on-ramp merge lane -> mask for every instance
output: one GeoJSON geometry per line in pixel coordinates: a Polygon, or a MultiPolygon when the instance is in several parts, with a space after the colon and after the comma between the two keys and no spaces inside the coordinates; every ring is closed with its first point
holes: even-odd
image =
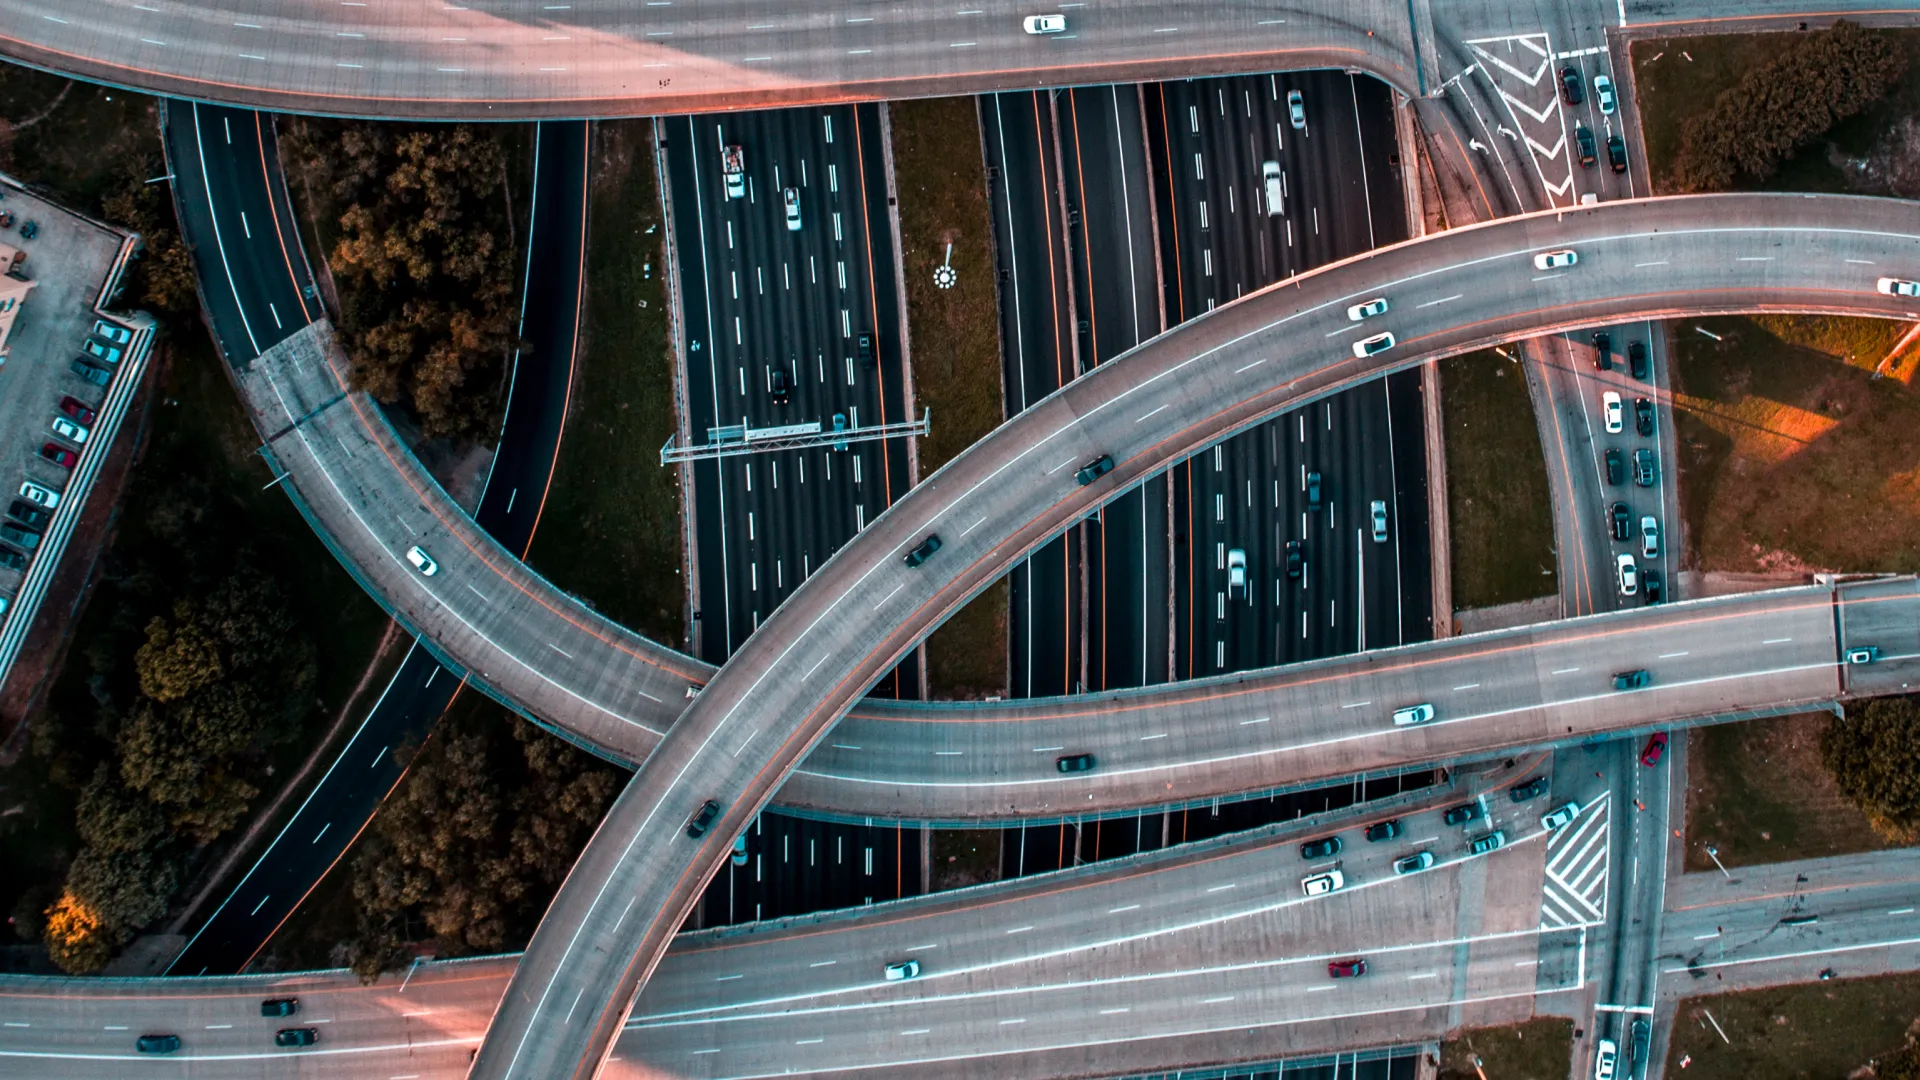
{"type": "Polygon", "coordinates": [[[828,727],[910,647],[1034,546],[1153,468],[1279,411],[1431,356],[1463,352],[1511,337],[1612,319],[1755,309],[1911,316],[1911,309],[1871,291],[1876,268],[1920,264],[1920,229],[1907,202],[1849,197],[1744,195],[1625,201],[1469,226],[1336,264],[1216,310],[1079,379],[995,431],[893,506],[799,589],[697,697],[623,792],[555,898],[504,999],[472,1072],[475,1077],[591,1077],[604,1059],[632,1001],[739,831],[828,727]],[[1344,304],[1383,293],[1397,302],[1384,327],[1399,336],[1399,348],[1365,359],[1349,352],[1344,304]],[[1118,463],[1107,479],[1083,488],[1054,466],[1105,452],[1118,463]],[[933,531],[943,534],[945,550],[915,570],[898,558],[933,531]],[[1580,265],[1561,271],[1536,270],[1534,255],[1561,247],[1580,251],[1580,265]],[[702,840],[685,836],[685,822],[709,799],[722,810],[702,840]]]}

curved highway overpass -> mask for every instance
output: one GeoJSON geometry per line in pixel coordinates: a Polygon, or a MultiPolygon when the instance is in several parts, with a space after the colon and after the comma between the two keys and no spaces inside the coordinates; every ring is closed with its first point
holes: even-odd
{"type": "Polygon", "coordinates": [[[1903,201],[1821,196],[1740,195],[1627,201],[1499,220],[1372,252],[1232,303],[1141,346],[1017,416],[929,478],[835,555],[768,620],[680,717],[621,795],[557,895],[515,976],[475,1066],[475,1077],[591,1076],[601,1063],[636,993],[740,831],[835,720],[919,639],[1038,544],[1148,472],[1277,413],[1401,366],[1506,340],[1605,321],[1753,310],[1913,316],[1912,306],[1873,291],[1874,278],[1920,266],[1920,223],[1903,201]],[[1089,487],[1074,484],[1071,466],[1102,453],[1114,455],[1115,471],[1089,487]],[[1376,322],[1350,323],[1345,307],[1373,296],[1387,296],[1394,309],[1376,322]],[[1350,346],[1365,333],[1395,333],[1399,346],[1363,359],[1350,346]],[[946,546],[921,568],[902,566],[901,556],[936,532],[946,546]],[[710,800],[720,811],[703,837],[689,838],[685,824],[710,800]],[[1563,248],[1580,252],[1578,266],[1542,270],[1535,257],[1563,248]]]}
{"type": "MultiPolygon", "coordinates": [[[[1497,775],[1490,808],[1512,843],[1486,860],[1466,855],[1466,833],[1440,823],[1440,807],[1461,793],[1435,790],[1368,809],[1065,872],[872,907],[680,936],[640,1001],[605,1074],[717,1078],[805,1073],[977,1075],[986,1058],[1021,1076],[1153,1071],[1217,1057],[1284,1056],[1439,1036],[1462,1007],[1572,988],[1574,966],[1550,966],[1542,987],[1529,961],[1551,957],[1574,936],[1538,932],[1544,863],[1537,802],[1516,807],[1498,793],[1518,772],[1497,775]],[[1338,826],[1353,843],[1341,862],[1350,884],[1331,896],[1306,899],[1292,882],[1307,871],[1295,845],[1338,826]],[[1395,876],[1387,864],[1414,847],[1431,848],[1440,864],[1414,879],[1395,876]],[[1401,820],[1405,844],[1361,844],[1356,830],[1391,814],[1401,820]],[[1327,959],[1367,955],[1370,977],[1334,983],[1324,975],[1327,959]],[[881,969],[908,957],[922,962],[918,979],[888,983],[881,969]]],[[[0,978],[0,1061],[68,1076],[117,1076],[129,1067],[138,1033],[175,1032],[184,1044],[176,1057],[139,1062],[157,1075],[390,1077],[459,1075],[507,984],[513,957],[428,965],[368,987],[344,972],[194,979],[0,978]],[[321,1040],[312,1050],[276,1050],[271,1032],[289,1025],[315,1025],[321,1040]],[[261,1018],[259,1000],[297,996],[300,1012],[288,1019],[261,1018]]]]}
{"type": "Polygon", "coordinates": [[[1033,7],[1003,0],[800,6],[785,0],[746,0],[721,6],[684,0],[635,3],[486,0],[476,3],[371,5],[324,0],[265,3],[258,0],[19,0],[0,9],[0,52],[13,60],[88,79],[168,95],[287,111],[380,117],[480,120],[664,114],[1282,69],[1344,67],[1365,70],[1412,91],[1421,84],[1410,50],[1412,7],[1403,1],[1122,0],[1069,10],[1066,34],[1032,37],[1021,29],[1033,7]]]}

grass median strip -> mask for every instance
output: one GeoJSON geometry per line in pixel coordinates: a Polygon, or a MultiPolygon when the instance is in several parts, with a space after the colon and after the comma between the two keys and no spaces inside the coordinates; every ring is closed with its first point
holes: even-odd
{"type": "MultiPolygon", "coordinates": [[[[925,477],[994,429],[1003,420],[999,326],[986,187],[975,98],[964,97],[898,102],[890,106],[915,389],[918,406],[932,411],[932,432],[920,444],[920,473],[925,477]],[[936,270],[944,265],[953,269],[952,286],[944,289],[936,283],[936,270]]],[[[1003,578],[932,634],[925,648],[934,697],[975,697],[1003,694],[1007,680],[1007,587],[1003,578]]]]}
{"type": "Polygon", "coordinates": [[[1521,364],[1487,350],[1441,361],[1441,408],[1445,433],[1454,605],[1462,611],[1553,595],[1558,589],[1545,461],[1521,364]]]}

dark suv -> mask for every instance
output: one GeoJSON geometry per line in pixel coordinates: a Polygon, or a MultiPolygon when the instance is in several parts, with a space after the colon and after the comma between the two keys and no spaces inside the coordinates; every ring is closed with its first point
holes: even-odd
{"type": "Polygon", "coordinates": [[[1300,579],[1303,575],[1304,554],[1303,549],[1303,542],[1299,540],[1288,540],[1285,546],[1285,558],[1286,576],[1290,579],[1300,579]]]}
{"type": "Polygon", "coordinates": [[[1646,382],[1650,376],[1650,370],[1645,342],[1634,341],[1629,343],[1628,350],[1631,373],[1634,378],[1646,382]]]}
{"type": "Polygon", "coordinates": [[[1617,541],[1625,541],[1631,538],[1631,513],[1625,502],[1614,502],[1611,507],[1611,531],[1613,539],[1617,541]]]}
{"type": "Polygon", "coordinates": [[[1626,172],[1628,167],[1624,141],[1621,135],[1610,135],[1607,141],[1607,149],[1611,171],[1617,174],[1626,172]]]}
{"type": "Polygon", "coordinates": [[[1445,812],[1443,819],[1448,826],[1463,825],[1484,816],[1484,812],[1477,802],[1471,802],[1452,807],[1445,812]]]}
{"type": "Polygon", "coordinates": [[[43,529],[51,520],[52,515],[47,511],[24,500],[17,499],[12,501],[8,509],[8,515],[25,526],[36,529],[43,529]]]}
{"type": "Polygon", "coordinates": [[[1644,669],[1633,670],[1615,673],[1612,679],[1613,689],[1622,691],[1645,688],[1651,681],[1650,673],[1644,669]]]}
{"type": "Polygon", "coordinates": [[[1549,790],[1549,778],[1545,776],[1540,776],[1511,788],[1509,794],[1512,801],[1516,803],[1524,802],[1544,794],[1549,790]]]}
{"type": "Polygon", "coordinates": [[[263,1017],[277,1018],[289,1016],[297,1012],[298,998],[277,998],[262,1001],[260,1009],[263,1017]]]}
{"type": "Polygon", "coordinates": [[[305,1047],[314,1045],[318,1040],[318,1032],[316,1028],[309,1027],[281,1029],[275,1035],[275,1045],[279,1047],[305,1047]]]}
{"type": "Polygon", "coordinates": [[[1389,819],[1369,825],[1365,831],[1365,839],[1370,842],[1375,842],[1396,838],[1402,833],[1402,827],[1399,819],[1389,819]]]}
{"type": "Polygon", "coordinates": [[[1339,854],[1343,847],[1342,842],[1338,836],[1331,836],[1303,843],[1300,850],[1303,858],[1308,859],[1328,858],[1339,854]]]}
{"type": "Polygon", "coordinates": [[[1089,753],[1060,756],[1056,761],[1056,767],[1059,772],[1065,774],[1084,772],[1092,770],[1095,764],[1095,756],[1089,753]]]}
{"type": "Polygon", "coordinates": [[[1559,76],[1563,100],[1567,105],[1576,106],[1582,104],[1584,100],[1583,80],[1578,69],[1572,66],[1566,66],[1561,69],[1559,76]]]}
{"type": "Polygon", "coordinates": [[[1636,398],[1634,407],[1637,432],[1643,436],[1653,436],[1655,427],[1655,415],[1653,403],[1648,398],[1636,398]]]}
{"type": "Polygon", "coordinates": [[[922,565],[935,553],[941,548],[942,544],[937,534],[930,534],[916,547],[904,556],[904,563],[911,568],[916,568],[922,565]]]}
{"type": "Polygon", "coordinates": [[[1576,127],[1576,140],[1578,148],[1578,159],[1581,166],[1587,168],[1593,167],[1597,162],[1595,137],[1591,130],[1583,125],[1576,127]]]}
{"type": "Polygon", "coordinates": [[[774,369],[770,372],[769,387],[770,396],[775,403],[784,405],[790,401],[791,393],[791,387],[789,378],[786,372],[780,369],[774,369]]]}
{"type": "Polygon", "coordinates": [[[1605,452],[1604,457],[1607,481],[1611,485],[1618,486],[1624,482],[1625,476],[1624,456],[1619,448],[1608,448],[1605,452]]]}
{"type": "Polygon", "coordinates": [[[704,836],[721,810],[717,801],[708,800],[696,812],[686,825],[686,832],[689,837],[698,839],[704,836]]]}
{"type": "Polygon", "coordinates": [[[1111,456],[1104,454],[1081,467],[1076,474],[1076,481],[1083,486],[1090,484],[1113,469],[1114,462],[1111,456]]]}

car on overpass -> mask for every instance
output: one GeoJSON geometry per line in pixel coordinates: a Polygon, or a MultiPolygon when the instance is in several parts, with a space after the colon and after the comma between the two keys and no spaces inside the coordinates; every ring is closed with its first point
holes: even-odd
{"type": "Polygon", "coordinates": [[[1333,869],[1321,874],[1311,875],[1303,879],[1301,884],[1304,895],[1311,897],[1326,894],[1343,888],[1345,883],[1344,875],[1340,869],[1333,869]]]}
{"type": "Polygon", "coordinates": [[[1328,973],[1331,978],[1351,978],[1365,975],[1367,971],[1367,964],[1364,958],[1354,958],[1350,959],[1332,961],[1328,962],[1328,973]]]}
{"type": "Polygon", "coordinates": [[[1577,264],[1578,257],[1576,252],[1570,249],[1565,249],[1540,253],[1535,256],[1534,261],[1535,268],[1542,271],[1569,268],[1577,264]]]}
{"type": "Polygon", "coordinates": [[[1397,875],[1407,875],[1420,872],[1431,868],[1435,862],[1434,856],[1428,851],[1419,851],[1396,860],[1394,864],[1394,870],[1397,875]]]}
{"type": "Polygon", "coordinates": [[[1307,860],[1329,858],[1339,854],[1343,848],[1343,843],[1338,836],[1329,836],[1303,843],[1300,848],[1301,856],[1307,860]]]}
{"type": "Polygon", "coordinates": [[[1877,283],[1877,289],[1881,294],[1913,298],[1920,298],[1920,281],[1900,279],[1889,277],[1881,277],[1877,283]]]}
{"type": "Polygon", "coordinates": [[[1023,30],[1030,35],[1044,35],[1062,33],[1066,28],[1066,21],[1063,14],[1048,14],[1027,16],[1023,21],[1023,30]]]}

